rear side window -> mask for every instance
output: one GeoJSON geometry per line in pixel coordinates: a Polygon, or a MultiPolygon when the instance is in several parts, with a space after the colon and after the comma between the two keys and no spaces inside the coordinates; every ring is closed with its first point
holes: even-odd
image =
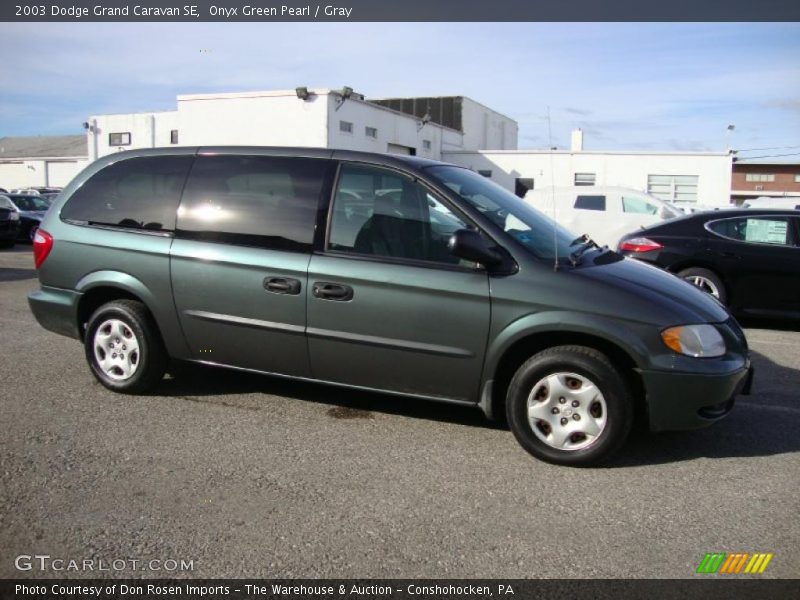
{"type": "Polygon", "coordinates": [[[313,240],[317,208],[325,174],[330,162],[322,159],[275,157],[229,156],[198,156],[188,180],[178,215],[177,229],[182,237],[211,241],[284,250],[309,251],[313,240]]]}
{"type": "Polygon", "coordinates": [[[755,243],[783,245],[790,245],[790,237],[789,220],[785,218],[747,218],[743,217],[710,222],[707,226],[713,232],[724,237],[739,241],[755,243]]]}
{"type": "Polygon", "coordinates": [[[176,213],[182,188],[193,160],[193,156],[154,156],[126,159],[109,165],[91,177],[72,195],[61,211],[62,219],[75,222],[116,226],[137,229],[168,231],[175,229],[176,213]]]}
{"type": "Polygon", "coordinates": [[[622,198],[623,212],[629,213],[654,215],[658,213],[658,207],[655,205],[648,202],[643,198],[632,196],[623,196],[622,198]]]}
{"type": "Polygon", "coordinates": [[[575,209],[601,211],[606,211],[606,197],[603,195],[579,195],[576,199],[574,206],[575,209]]]}

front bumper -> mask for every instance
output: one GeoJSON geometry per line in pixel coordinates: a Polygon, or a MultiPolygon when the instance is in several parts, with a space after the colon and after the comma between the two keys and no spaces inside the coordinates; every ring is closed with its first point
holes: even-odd
{"type": "Polygon", "coordinates": [[[753,370],[748,358],[744,367],[729,373],[720,375],[656,371],[641,371],[646,392],[649,426],[652,431],[681,430],[700,428],[711,424],[726,416],[733,407],[735,396],[741,393],[749,394],[753,376],[753,370]]]}

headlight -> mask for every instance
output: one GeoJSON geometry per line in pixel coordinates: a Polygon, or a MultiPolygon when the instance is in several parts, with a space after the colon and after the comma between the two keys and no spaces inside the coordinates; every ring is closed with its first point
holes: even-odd
{"type": "Polygon", "coordinates": [[[700,324],[672,327],[662,331],[661,336],[663,341],[668,348],[678,353],[694,357],[715,357],[722,356],[726,350],[725,343],[721,335],[715,327],[709,324],[700,324]]]}

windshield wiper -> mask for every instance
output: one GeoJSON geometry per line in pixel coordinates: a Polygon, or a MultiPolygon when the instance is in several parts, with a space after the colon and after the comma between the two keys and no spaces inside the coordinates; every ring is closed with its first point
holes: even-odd
{"type": "Polygon", "coordinates": [[[593,247],[601,248],[601,246],[591,239],[588,234],[584,234],[576,239],[569,245],[572,246],[582,242],[579,248],[570,254],[569,258],[572,265],[577,266],[583,254],[593,247]]]}

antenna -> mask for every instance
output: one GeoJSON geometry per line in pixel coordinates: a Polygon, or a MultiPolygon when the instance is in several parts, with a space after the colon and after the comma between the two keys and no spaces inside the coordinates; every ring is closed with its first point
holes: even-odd
{"type": "Polygon", "coordinates": [[[554,159],[553,154],[555,149],[552,143],[552,133],[550,109],[548,105],[547,110],[548,136],[548,142],[550,149],[550,166],[551,184],[550,188],[551,192],[551,198],[553,209],[553,220],[554,264],[554,271],[559,271],[558,254],[557,225],[557,218],[555,196],[554,159]]]}

